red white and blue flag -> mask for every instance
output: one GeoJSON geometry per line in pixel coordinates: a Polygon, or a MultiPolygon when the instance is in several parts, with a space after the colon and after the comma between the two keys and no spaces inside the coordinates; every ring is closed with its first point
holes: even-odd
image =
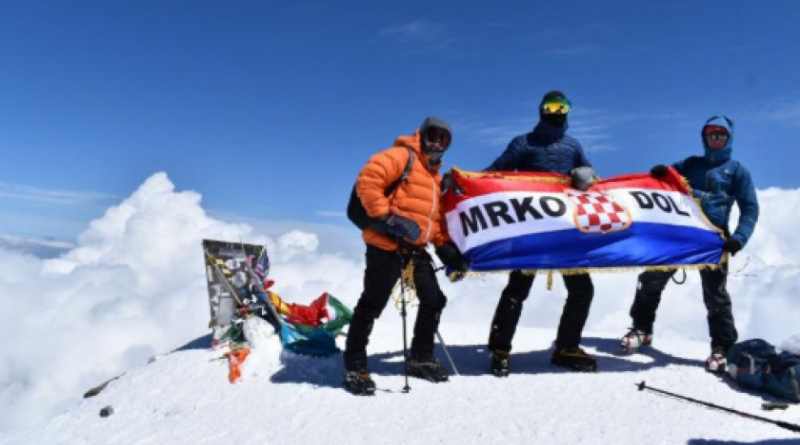
{"type": "Polygon", "coordinates": [[[570,188],[570,177],[548,173],[470,172],[453,169],[453,177],[458,187],[445,195],[444,202],[448,229],[451,237],[470,262],[472,271],[539,270],[571,271],[624,268],[655,268],[716,265],[722,261],[722,232],[708,221],[683,178],[672,168],[664,178],[656,179],[648,174],[624,175],[597,182],[587,192],[570,188]]]}

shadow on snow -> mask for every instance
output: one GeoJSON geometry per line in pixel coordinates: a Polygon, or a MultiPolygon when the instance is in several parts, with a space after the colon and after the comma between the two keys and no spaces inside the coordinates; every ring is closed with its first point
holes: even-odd
{"type": "MultiPolygon", "coordinates": [[[[341,387],[343,370],[342,357],[338,354],[330,357],[318,358],[301,356],[284,352],[282,356],[283,368],[272,376],[273,383],[308,383],[329,387],[341,387]]],[[[704,366],[704,361],[677,357],[649,347],[639,354],[648,357],[652,360],[646,363],[633,362],[623,355],[598,355],[598,373],[619,372],[636,372],[669,365],[704,366]]],[[[448,349],[456,365],[461,376],[490,376],[488,351],[486,345],[449,345],[448,349]]],[[[550,360],[552,348],[544,350],[530,351],[511,354],[511,374],[529,374],[570,373],[571,371],[551,365],[550,360]]],[[[373,354],[369,355],[369,369],[371,374],[379,376],[402,376],[404,372],[403,354],[402,350],[373,354]]],[[[618,347],[618,339],[585,338],[582,345],[592,347],[604,354],[616,354],[618,347]]],[[[453,370],[441,345],[436,345],[436,355],[440,362],[453,374],[453,370]]]]}

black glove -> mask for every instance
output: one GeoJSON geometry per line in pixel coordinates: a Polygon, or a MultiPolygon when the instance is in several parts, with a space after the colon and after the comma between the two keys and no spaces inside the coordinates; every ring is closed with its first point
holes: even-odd
{"type": "Polygon", "coordinates": [[[452,188],[455,184],[455,182],[452,176],[452,173],[448,171],[448,172],[443,175],[441,184],[442,192],[446,192],[452,188]]]}
{"type": "Polygon", "coordinates": [[[728,238],[723,245],[723,251],[730,252],[733,257],[743,248],[742,243],[737,240],[733,238],[728,238]]]}
{"type": "Polygon", "coordinates": [[[453,177],[451,172],[449,171],[444,174],[441,183],[442,193],[445,193],[452,189],[456,195],[459,196],[463,194],[464,190],[460,187],[458,185],[453,177]]]}
{"type": "Polygon", "coordinates": [[[421,231],[416,222],[410,219],[391,213],[390,213],[381,220],[384,224],[383,231],[389,235],[399,238],[405,238],[412,242],[421,236],[421,231]]]}
{"type": "Polygon", "coordinates": [[[469,270],[469,263],[454,243],[450,241],[436,249],[436,253],[439,258],[444,264],[444,265],[452,268],[459,272],[464,273],[469,270]]]}
{"type": "Polygon", "coordinates": [[[658,179],[663,177],[667,174],[669,167],[665,165],[661,164],[660,164],[651,168],[650,173],[653,177],[658,179]]]}

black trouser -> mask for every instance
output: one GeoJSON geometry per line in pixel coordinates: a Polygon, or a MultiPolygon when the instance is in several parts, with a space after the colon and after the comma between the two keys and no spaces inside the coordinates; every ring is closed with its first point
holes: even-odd
{"type": "MultiPolygon", "coordinates": [[[[726,289],[727,275],[728,268],[726,263],[719,269],[702,269],[700,273],[704,302],[708,312],[709,333],[712,339],[712,347],[724,347],[726,350],[736,343],[738,336],[734,323],[731,298],[726,289]]],[[[664,272],[652,271],[639,274],[636,296],[630,311],[634,327],[648,333],[652,333],[657,309],[661,299],[662,292],[675,271],[664,272]]]]}
{"type": "MultiPolygon", "coordinates": [[[[400,257],[397,251],[387,251],[367,244],[366,259],[366,268],[364,278],[364,290],[354,310],[347,336],[344,358],[346,369],[356,369],[366,366],[367,355],[366,350],[374,322],[381,314],[390,299],[391,293],[400,276],[400,257]]],[[[404,254],[405,262],[414,261],[414,282],[420,304],[414,328],[410,354],[417,356],[433,355],[434,337],[438,329],[441,314],[447,300],[438,284],[429,254],[424,249],[415,249],[404,254]]]]}
{"type": "MultiPolygon", "coordinates": [[[[519,271],[514,271],[510,273],[508,284],[501,295],[492,323],[489,341],[489,348],[507,351],[511,351],[511,343],[521,314],[523,303],[527,298],[534,280],[535,276],[523,274],[519,271]]],[[[578,275],[564,275],[563,279],[568,292],[558,329],[556,344],[556,349],[579,347],[583,329],[589,314],[594,288],[590,277],[587,273],[578,275]]]]}

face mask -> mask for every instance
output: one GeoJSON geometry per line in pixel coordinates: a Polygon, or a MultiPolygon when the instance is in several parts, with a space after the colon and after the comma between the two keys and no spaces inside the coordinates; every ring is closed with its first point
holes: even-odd
{"type": "Polygon", "coordinates": [[[444,152],[444,150],[440,151],[433,150],[435,151],[430,151],[427,153],[429,157],[429,165],[431,166],[435,166],[440,164],[441,163],[444,152]]]}
{"type": "Polygon", "coordinates": [[[441,163],[441,159],[444,153],[450,145],[450,133],[440,128],[433,127],[425,130],[422,143],[423,147],[423,152],[429,156],[429,163],[431,167],[441,163]]]}
{"type": "Polygon", "coordinates": [[[566,122],[567,114],[544,114],[544,112],[541,116],[541,120],[552,126],[556,128],[562,128],[566,122]]]}

